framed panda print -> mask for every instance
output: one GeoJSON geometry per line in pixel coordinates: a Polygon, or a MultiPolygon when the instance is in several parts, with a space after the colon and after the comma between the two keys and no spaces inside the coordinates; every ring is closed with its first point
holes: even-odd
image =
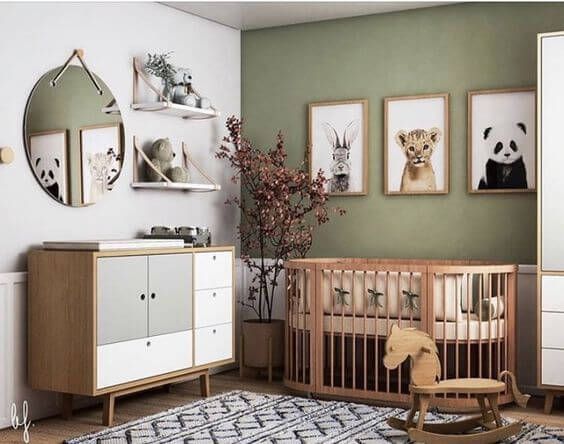
{"type": "Polygon", "coordinates": [[[319,171],[322,171],[327,181],[327,192],[331,195],[350,196],[367,194],[368,142],[368,101],[364,99],[352,100],[310,103],[308,111],[308,127],[309,135],[308,139],[310,178],[315,177],[319,171]]]}
{"type": "Polygon", "coordinates": [[[440,93],[411,96],[389,97],[384,99],[384,191],[386,195],[406,195],[449,194],[449,93],[440,93]]]}
{"type": "Polygon", "coordinates": [[[51,130],[47,131],[37,132],[29,134],[28,147],[28,155],[34,173],[38,181],[51,197],[60,202],[65,204],[69,204],[69,175],[67,153],[68,153],[67,138],[67,130],[51,130]]]}
{"type": "Polygon", "coordinates": [[[536,135],[536,90],[533,86],[527,88],[472,91],[468,92],[468,193],[511,193],[534,192],[536,181],[536,151],[535,147],[536,135]]]}

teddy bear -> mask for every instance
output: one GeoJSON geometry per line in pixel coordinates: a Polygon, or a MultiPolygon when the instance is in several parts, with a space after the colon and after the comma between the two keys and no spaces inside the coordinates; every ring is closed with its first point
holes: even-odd
{"type": "MultiPolygon", "coordinates": [[[[151,147],[149,156],[152,163],[158,171],[165,175],[174,182],[188,182],[188,173],[185,167],[178,166],[172,167],[172,162],[175,156],[176,155],[172,149],[172,144],[168,138],[161,138],[154,141],[151,147]]],[[[161,176],[154,171],[151,167],[147,166],[147,175],[150,181],[155,182],[159,182],[163,180],[161,176]]]]}
{"type": "MultiPolygon", "coordinates": [[[[172,146],[168,138],[161,138],[154,141],[150,149],[149,157],[152,163],[158,171],[164,174],[172,167],[172,162],[176,154],[172,151],[172,146]]],[[[158,182],[163,180],[161,176],[156,173],[150,166],[147,166],[147,175],[150,181],[154,182],[158,182]]]]}

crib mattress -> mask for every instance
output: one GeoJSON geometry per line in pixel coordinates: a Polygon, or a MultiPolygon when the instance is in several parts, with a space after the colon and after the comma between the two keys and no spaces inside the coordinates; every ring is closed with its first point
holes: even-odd
{"type": "MultiPolygon", "coordinates": [[[[435,340],[469,340],[473,341],[484,340],[497,340],[505,337],[505,319],[486,321],[471,318],[469,321],[465,319],[458,321],[435,321],[435,340]]],[[[389,319],[389,325],[386,318],[366,318],[366,324],[363,317],[341,316],[333,316],[332,321],[330,315],[323,315],[323,327],[325,332],[330,332],[350,334],[365,335],[387,337],[392,324],[397,324],[402,328],[412,327],[420,329],[421,321],[414,319],[389,319]],[[366,333],[364,330],[366,325],[366,333]]],[[[295,315],[291,317],[291,324],[293,328],[311,330],[311,319],[310,314],[305,315],[295,315]]]]}

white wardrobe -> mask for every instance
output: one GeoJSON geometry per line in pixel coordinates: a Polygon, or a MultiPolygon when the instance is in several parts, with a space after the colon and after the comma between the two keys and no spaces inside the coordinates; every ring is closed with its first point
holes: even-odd
{"type": "Polygon", "coordinates": [[[538,307],[539,331],[538,364],[537,373],[539,386],[547,391],[545,411],[550,412],[554,395],[564,391],[564,222],[564,32],[538,35],[538,102],[537,107],[538,129],[538,241],[538,307]]]}

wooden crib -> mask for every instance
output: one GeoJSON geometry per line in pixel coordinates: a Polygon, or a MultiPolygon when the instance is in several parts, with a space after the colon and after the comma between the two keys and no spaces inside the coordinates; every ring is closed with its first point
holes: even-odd
{"type": "MultiPolygon", "coordinates": [[[[434,338],[438,347],[442,369],[441,379],[473,377],[497,378],[503,370],[515,371],[515,341],[516,265],[477,261],[346,259],[299,259],[286,262],[286,290],[285,385],[295,390],[316,394],[370,399],[405,405],[409,405],[409,363],[405,363],[393,371],[387,370],[382,363],[385,341],[393,324],[425,330],[434,338]]],[[[474,402],[461,394],[437,399],[436,405],[441,409],[463,411],[474,407],[474,402]]],[[[508,386],[499,401],[504,404],[514,401],[508,386]]]]}

